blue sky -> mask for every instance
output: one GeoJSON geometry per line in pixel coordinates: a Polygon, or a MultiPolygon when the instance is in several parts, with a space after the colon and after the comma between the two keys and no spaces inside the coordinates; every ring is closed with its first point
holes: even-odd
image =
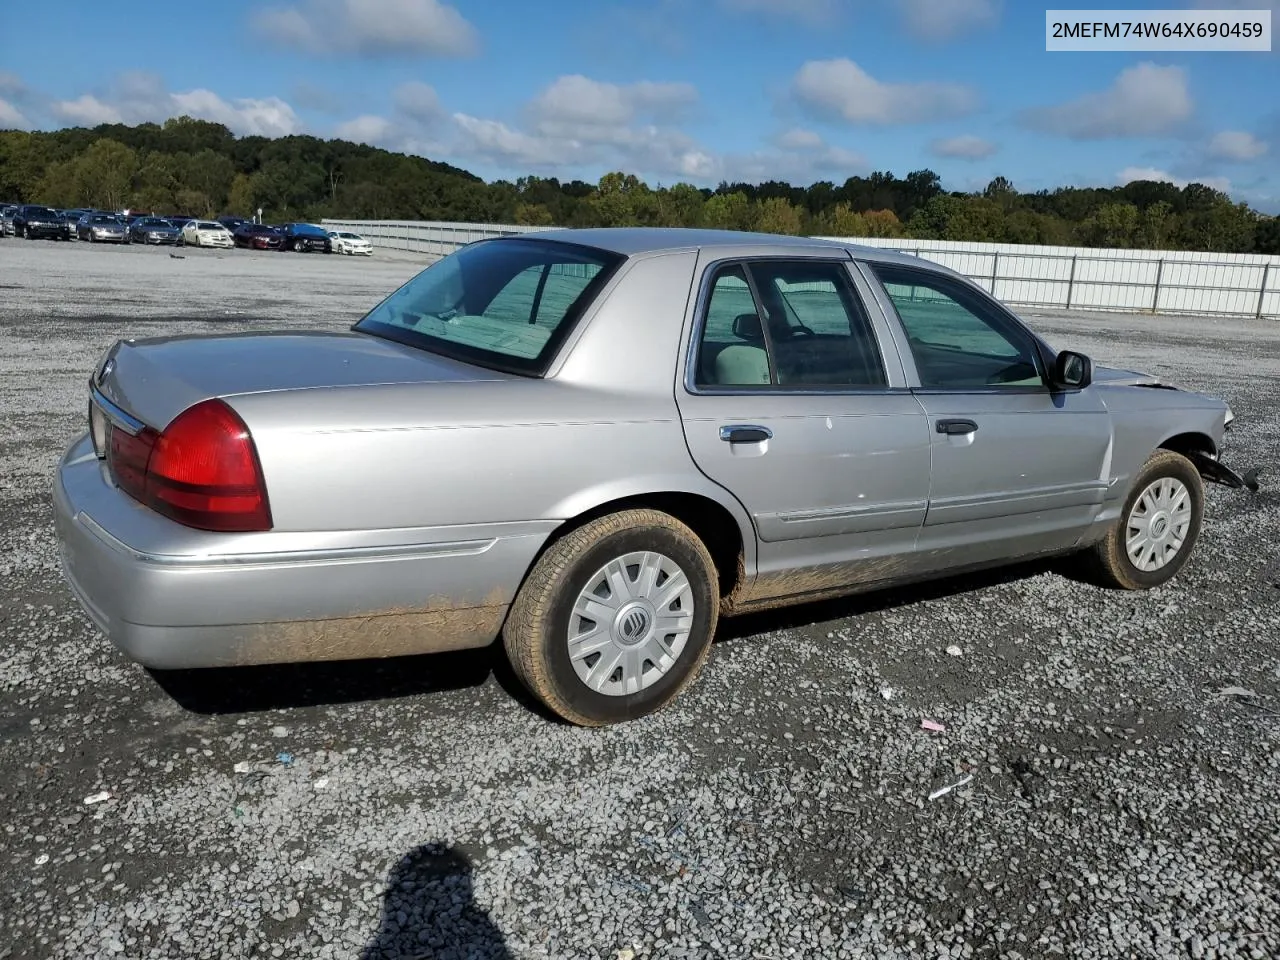
{"type": "MultiPolygon", "coordinates": [[[[123,4],[44,0],[4,4],[3,34],[44,40],[8,44],[0,78],[0,127],[46,129],[111,121],[137,122],[186,113],[224,122],[238,133],[335,135],[447,160],[489,179],[532,174],[594,180],[611,168],[635,172],[650,182],[782,179],[801,184],[887,169],[899,175],[928,166],[952,189],[975,189],[1002,174],[1024,191],[1061,185],[1109,185],[1140,177],[1209,183],[1272,213],[1280,205],[1280,53],[1049,53],[1044,50],[1044,5],[1015,0],[528,0],[271,0],[184,4],[136,0],[123,4]]],[[[1192,6],[1275,8],[1278,0],[1217,0],[1192,6]]],[[[1123,8],[1171,8],[1180,3],[1131,0],[1123,8]]]]}

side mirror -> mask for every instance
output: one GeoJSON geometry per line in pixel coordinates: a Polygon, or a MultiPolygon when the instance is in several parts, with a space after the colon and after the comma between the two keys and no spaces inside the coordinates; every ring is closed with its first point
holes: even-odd
{"type": "Polygon", "coordinates": [[[1060,388],[1071,389],[1083,389],[1092,382],[1092,361],[1087,355],[1072,351],[1062,351],[1056,357],[1053,368],[1053,385],[1060,388]]]}

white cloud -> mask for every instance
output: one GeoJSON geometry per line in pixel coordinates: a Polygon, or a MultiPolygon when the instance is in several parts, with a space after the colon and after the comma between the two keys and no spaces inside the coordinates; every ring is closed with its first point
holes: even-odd
{"type": "Polygon", "coordinates": [[[996,153],[999,149],[997,145],[989,141],[974,135],[960,135],[955,137],[937,139],[931,142],[930,148],[934,155],[941,157],[974,160],[986,158],[996,153]]]}
{"type": "Polygon", "coordinates": [[[1079,140],[1137,137],[1156,137],[1171,134],[1193,114],[1194,106],[1187,85],[1187,74],[1183,68],[1174,66],[1162,67],[1150,62],[1143,62],[1122,71],[1108,89],[1089,93],[1066,103],[1029,110],[1023,114],[1023,123],[1039,130],[1079,140]]]}
{"type": "Polygon", "coordinates": [[[365,114],[340,123],[334,129],[335,136],[340,139],[373,145],[387,145],[397,136],[396,125],[388,118],[377,115],[365,114]]]}
{"type": "Polygon", "coordinates": [[[572,176],[591,170],[623,170],[664,181],[672,178],[710,184],[722,179],[816,179],[825,174],[850,175],[868,169],[865,159],[852,151],[829,145],[811,130],[791,129],[780,135],[772,148],[750,153],[722,155],[708,149],[679,127],[680,116],[699,100],[696,88],[684,83],[645,81],[615,85],[576,74],[560,77],[536,94],[514,119],[499,119],[455,111],[445,119],[436,92],[424,84],[408,84],[396,90],[392,115],[362,114],[335,127],[336,136],[463,164],[480,163],[517,171],[572,176]]]}
{"type": "Polygon", "coordinates": [[[922,39],[933,41],[952,39],[972,30],[991,27],[997,24],[1000,17],[1002,0],[897,0],[899,11],[905,26],[910,33],[922,39]]]}
{"type": "Polygon", "coordinates": [[[797,101],[816,114],[849,122],[886,125],[924,122],[971,113],[978,105],[978,95],[970,88],[957,83],[929,82],[886,83],[873,78],[854,62],[842,59],[805,62],[792,81],[792,92],[797,101]]]}
{"type": "Polygon", "coordinates": [[[823,146],[824,141],[820,135],[813,131],[801,128],[793,128],[779,134],[773,141],[781,148],[787,150],[802,150],[815,149],[823,146]]]}
{"type": "Polygon", "coordinates": [[[409,81],[397,87],[392,94],[393,110],[391,116],[364,114],[338,124],[333,133],[339,138],[386,148],[392,150],[423,155],[437,154],[446,149],[436,135],[447,114],[434,88],[419,81],[409,81]]]}
{"type": "Polygon", "coordinates": [[[184,115],[224,124],[236,135],[282,136],[301,132],[301,122],[290,105],[279,97],[225,99],[212,91],[201,88],[177,93],[166,91],[161,77],[141,71],[129,71],[117,76],[101,94],[86,93],[72,100],[54,101],[49,108],[54,116],[65,123],[90,127],[106,123],[126,123],[159,122],[172,117],[184,115]]]}
{"type": "Polygon", "coordinates": [[[241,98],[228,102],[208,89],[198,89],[183,93],[172,94],[171,98],[179,114],[187,114],[193,117],[221,123],[237,134],[277,137],[299,133],[302,129],[300,121],[290,105],[276,96],[263,99],[241,98]]]}
{"type": "Polygon", "coordinates": [[[102,124],[123,122],[123,116],[117,108],[90,94],[85,94],[73,100],[55,101],[50,108],[56,116],[70,125],[90,127],[102,124]]]}
{"type": "Polygon", "coordinates": [[[696,88],[686,83],[644,81],[623,85],[593,80],[579,74],[560,77],[534,98],[530,110],[540,125],[576,125],[601,128],[627,124],[641,116],[670,117],[697,100],[696,88]]]}
{"type": "Polygon", "coordinates": [[[9,71],[0,70],[0,96],[13,100],[23,100],[28,93],[26,85],[18,75],[9,71]]]}
{"type": "Polygon", "coordinates": [[[1256,159],[1266,153],[1269,148],[1268,144],[1260,140],[1250,133],[1243,131],[1221,131],[1212,137],[1208,145],[1208,155],[1214,159],[1245,162],[1256,159]]]}
{"type": "Polygon", "coordinates": [[[14,129],[25,130],[31,127],[30,122],[18,108],[3,98],[0,98],[0,129],[14,129]]]}
{"type": "Polygon", "coordinates": [[[528,134],[512,129],[500,121],[477,118],[463,113],[454,113],[453,118],[462,136],[461,147],[464,153],[499,162],[537,167],[562,165],[570,161],[581,145],[566,141],[558,143],[548,138],[528,134]]]}
{"type": "Polygon", "coordinates": [[[479,49],[479,38],[474,26],[454,7],[438,0],[304,0],[296,5],[258,9],[251,17],[252,25],[260,35],[279,44],[317,54],[367,56],[390,54],[412,54],[445,57],[473,56],[479,49]]]}
{"type": "Polygon", "coordinates": [[[717,160],[676,125],[682,112],[697,101],[697,90],[687,83],[643,81],[622,85],[604,82],[576,74],[560,77],[536,95],[523,112],[522,127],[456,112],[453,117],[461,156],[539,168],[599,166],[619,167],[651,174],[701,178],[711,177],[717,160]]]}
{"type": "Polygon", "coordinates": [[[401,85],[394,91],[393,101],[397,111],[408,119],[424,124],[432,123],[443,117],[445,113],[435,89],[428,84],[418,81],[410,81],[401,85]]]}
{"type": "Polygon", "coordinates": [[[758,182],[777,180],[800,185],[810,184],[820,179],[830,179],[841,182],[851,176],[864,174],[870,171],[870,166],[864,155],[839,147],[821,143],[816,147],[758,151],[742,154],[731,154],[721,158],[716,166],[719,175],[714,178],[737,182],[758,182]]]}
{"type": "Polygon", "coordinates": [[[1163,170],[1147,167],[1130,166],[1123,169],[1116,175],[1116,182],[1121,185],[1136,181],[1145,180],[1170,183],[1180,188],[1184,187],[1190,183],[1200,183],[1223,192],[1229,192],[1231,188],[1231,182],[1228,178],[1211,176],[1186,179],[1178,178],[1163,170]]]}

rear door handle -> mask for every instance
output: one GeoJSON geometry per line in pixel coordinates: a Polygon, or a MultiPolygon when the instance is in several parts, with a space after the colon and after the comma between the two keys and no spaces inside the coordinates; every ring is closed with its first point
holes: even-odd
{"type": "Polygon", "coordinates": [[[773,437],[772,431],[765,427],[756,425],[728,425],[720,427],[719,434],[721,440],[730,443],[753,443],[762,442],[773,437]]]}
{"type": "Polygon", "coordinates": [[[962,435],[974,433],[978,430],[978,425],[974,420],[959,418],[954,419],[941,419],[936,422],[936,431],[941,434],[952,435],[962,435]]]}

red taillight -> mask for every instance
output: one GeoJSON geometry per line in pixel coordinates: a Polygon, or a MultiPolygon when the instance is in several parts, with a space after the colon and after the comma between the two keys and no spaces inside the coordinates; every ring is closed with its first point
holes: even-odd
{"type": "Polygon", "coordinates": [[[266,531],[272,527],[264,480],[253,439],[243,421],[222,400],[210,399],[188,408],[159,435],[147,427],[135,438],[113,428],[109,464],[122,489],[151,508],[189,527],[224,532],[266,531]]]}

